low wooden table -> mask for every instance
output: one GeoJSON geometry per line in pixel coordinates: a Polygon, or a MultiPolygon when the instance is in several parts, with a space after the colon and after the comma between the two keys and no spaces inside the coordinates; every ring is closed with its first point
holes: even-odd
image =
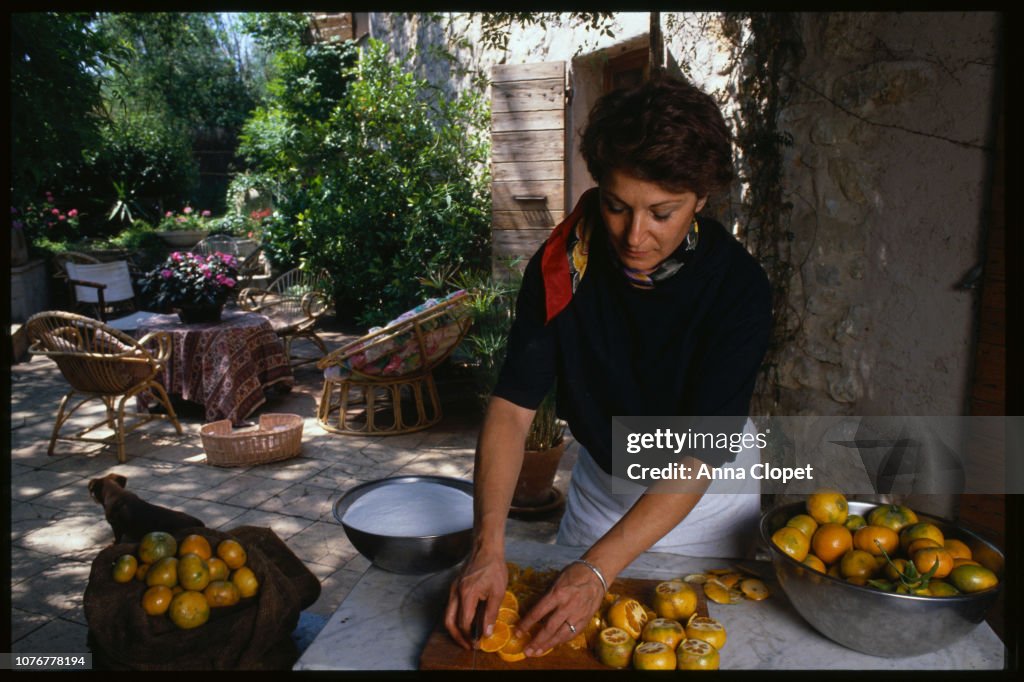
{"type": "MultiPolygon", "coordinates": [[[[225,309],[220,323],[183,324],[176,315],[158,315],[144,322],[136,332],[137,338],[154,331],[166,331],[172,338],[172,353],[159,379],[169,393],[203,405],[207,422],[229,419],[236,427],[266,401],[264,390],[272,386],[286,391],[293,386],[294,378],[284,347],[267,318],[259,314],[225,309]]],[[[147,409],[152,400],[145,394],[139,396],[139,409],[147,409]]]]}

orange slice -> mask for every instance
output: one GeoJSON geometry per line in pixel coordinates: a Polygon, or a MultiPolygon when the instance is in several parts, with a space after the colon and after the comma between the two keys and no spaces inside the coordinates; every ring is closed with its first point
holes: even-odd
{"type": "Polygon", "coordinates": [[[511,626],[517,624],[520,619],[518,612],[510,608],[502,607],[498,610],[497,620],[505,623],[511,626]]]}
{"type": "Polygon", "coordinates": [[[508,624],[500,621],[495,621],[492,635],[481,638],[478,644],[478,648],[482,651],[492,653],[501,649],[510,639],[512,635],[510,628],[508,624]]]}
{"type": "Polygon", "coordinates": [[[500,608],[507,608],[519,613],[519,600],[513,592],[506,590],[504,595],[500,604],[500,608]]]}

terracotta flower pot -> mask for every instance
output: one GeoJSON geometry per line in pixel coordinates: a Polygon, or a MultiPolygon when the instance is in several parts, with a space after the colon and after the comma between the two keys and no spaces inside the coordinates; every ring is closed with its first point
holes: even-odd
{"type": "Polygon", "coordinates": [[[512,502],[513,506],[525,508],[538,507],[550,502],[553,485],[558,466],[566,447],[564,437],[558,444],[551,448],[544,450],[525,450],[523,463],[512,502]]]}

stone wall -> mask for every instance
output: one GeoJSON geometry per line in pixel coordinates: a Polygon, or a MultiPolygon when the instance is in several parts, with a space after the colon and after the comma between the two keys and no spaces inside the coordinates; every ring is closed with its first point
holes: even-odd
{"type": "Polygon", "coordinates": [[[802,323],[797,342],[786,349],[783,359],[781,412],[794,414],[925,415],[963,415],[970,380],[974,294],[956,289],[957,282],[981,259],[982,218],[988,194],[984,179],[991,159],[991,131],[997,18],[994,14],[824,13],[803,15],[800,25],[805,51],[790,105],[783,111],[782,127],[794,136],[787,155],[785,186],[793,207],[791,222],[800,269],[792,284],[790,299],[802,323]]]}

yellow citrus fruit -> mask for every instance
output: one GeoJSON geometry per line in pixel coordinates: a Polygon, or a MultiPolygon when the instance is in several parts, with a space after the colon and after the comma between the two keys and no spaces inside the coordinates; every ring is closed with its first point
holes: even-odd
{"type": "Polygon", "coordinates": [[[679,621],[684,621],[694,613],[697,607],[697,594],[691,585],[682,581],[674,580],[659,583],[655,588],[653,598],[653,604],[654,610],[658,617],[671,619],[679,621]]]}
{"type": "Polygon", "coordinates": [[[823,523],[817,530],[811,540],[811,548],[814,554],[820,558],[823,562],[830,565],[836,562],[848,551],[852,549],[853,541],[851,532],[840,523],[823,523]]]}
{"type": "Polygon", "coordinates": [[[857,549],[864,551],[876,556],[883,556],[883,551],[891,555],[899,548],[899,538],[897,532],[885,527],[868,525],[856,530],[853,536],[853,546],[857,549]]]}
{"type": "Polygon", "coordinates": [[[686,633],[682,625],[676,620],[664,618],[656,618],[651,620],[645,625],[641,634],[642,640],[646,642],[659,642],[667,645],[670,649],[674,650],[682,640],[686,638],[686,633]]]}
{"type": "Polygon", "coordinates": [[[639,637],[647,620],[647,614],[643,606],[635,599],[625,597],[619,599],[609,607],[606,617],[611,626],[624,630],[631,638],[635,639],[639,637]]]}
{"type": "Polygon", "coordinates": [[[241,597],[246,598],[254,596],[259,591],[259,582],[253,571],[248,566],[243,566],[235,570],[231,575],[231,581],[237,588],[241,597]]]}
{"type": "Polygon", "coordinates": [[[816,492],[808,497],[806,504],[807,513],[820,525],[829,523],[842,524],[846,521],[848,514],[848,506],[846,498],[837,490],[827,489],[816,492]]]}
{"type": "Polygon", "coordinates": [[[877,564],[872,554],[856,548],[845,553],[840,562],[840,572],[843,577],[849,579],[862,579],[866,580],[874,575],[877,570],[877,564]]]}
{"type": "Polygon", "coordinates": [[[245,564],[247,557],[246,552],[242,545],[236,541],[231,539],[227,539],[218,543],[216,551],[217,556],[226,563],[229,568],[233,570],[240,568],[245,564]]]}
{"type": "Polygon", "coordinates": [[[162,585],[157,585],[148,588],[143,594],[142,603],[143,608],[148,615],[161,615],[167,612],[173,597],[172,589],[162,585]]]}
{"type": "Polygon", "coordinates": [[[115,582],[120,583],[126,583],[131,581],[136,575],[138,568],[138,562],[136,558],[128,553],[117,558],[114,563],[112,575],[115,582]]]}
{"type": "Polygon", "coordinates": [[[151,566],[151,564],[145,563],[139,563],[138,567],[135,574],[135,579],[141,582],[145,581],[146,574],[151,566]]]}
{"type": "Polygon", "coordinates": [[[895,581],[899,580],[900,574],[905,573],[908,560],[901,558],[892,559],[892,564],[887,564],[884,569],[885,576],[890,580],[895,581]]]}
{"type": "Polygon", "coordinates": [[[771,541],[779,550],[801,563],[806,556],[810,547],[809,538],[799,529],[787,526],[776,531],[771,537],[771,541]]]}
{"type": "Polygon", "coordinates": [[[850,532],[854,532],[867,525],[865,520],[862,516],[855,514],[849,514],[843,524],[850,532]]]}
{"type": "Polygon", "coordinates": [[[183,591],[172,598],[169,609],[169,617],[175,625],[182,629],[191,629],[202,625],[207,622],[210,614],[210,607],[205,597],[201,592],[193,591],[183,591]]]}
{"type": "Polygon", "coordinates": [[[207,560],[207,565],[210,572],[210,581],[229,580],[230,570],[226,563],[221,559],[217,557],[212,557],[207,560]]]}
{"type": "Polygon", "coordinates": [[[171,589],[173,595],[176,595],[184,591],[184,590],[180,585],[176,585],[171,589]]]}
{"type": "Polygon", "coordinates": [[[203,536],[196,534],[190,534],[183,539],[179,545],[178,550],[179,557],[183,556],[190,553],[197,555],[205,561],[209,561],[212,556],[212,549],[208,540],[203,536]]]}
{"type": "Polygon", "coordinates": [[[972,593],[992,588],[998,584],[998,578],[994,572],[987,568],[979,565],[964,564],[953,569],[949,575],[949,581],[959,590],[964,593],[972,593]]]}
{"type": "Polygon", "coordinates": [[[802,562],[814,570],[826,574],[827,568],[823,562],[815,555],[809,553],[802,562]]]}
{"type": "Polygon", "coordinates": [[[960,558],[967,559],[972,559],[972,551],[965,543],[957,539],[947,538],[944,543],[944,547],[954,559],[960,558]]]}
{"type": "Polygon", "coordinates": [[[796,528],[802,532],[809,538],[813,536],[814,531],[817,529],[818,523],[810,516],[806,514],[799,514],[794,516],[787,521],[786,526],[796,528]]]}
{"type": "Polygon", "coordinates": [[[935,571],[932,576],[934,579],[940,579],[950,575],[954,567],[953,560],[948,551],[941,547],[927,547],[914,553],[912,557],[912,560],[919,573],[923,574],[935,567],[935,571]]]}
{"type": "Polygon", "coordinates": [[[174,557],[177,551],[177,543],[173,536],[168,533],[161,531],[154,531],[144,535],[139,545],[137,553],[140,561],[144,563],[148,563],[152,564],[165,557],[174,557]]]}
{"type": "Polygon", "coordinates": [[[980,566],[982,565],[978,562],[972,559],[954,558],[954,569],[962,565],[967,565],[980,566]]]}
{"type": "Polygon", "coordinates": [[[691,639],[704,641],[717,649],[721,649],[724,645],[727,638],[727,634],[723,625],[715,619],[709,617],[695,616],[686,624],[686,638],[691,639]]]}
{"type": "Polygon", "coordinates": [[[941,597],[950,596],[955,596],[960,594],[959,590],[949,583],[938,580],[930,580],[928,588],[931,596],[941,597]]]}
{"type": "Polygon", "coordinates": [[[508,624],[496,620],[492,634],[481,638],[477,645],[480,650],[486,652],[496,652],[506,645],[511,638],[512,633],[508,624]]]}
{"type": "Polygon", "coordinates": [[[231,581],[219,580],[210,582],[205,588],[203,592],[204,596],[211,607],[218,607],[231,606],[238,603],[241,596],[237,587],[231,581]]]}
{"type": "Polygon", "coordinates": [[[906,549],[907,556],[912,556],[917,552],[927,547],[933,547],[937,548],[939,547],[944,547],[931,538],[919,538],[910,542],[906,549]]]}
{"type": "Polygon", "coordinates": [[[638,670],[674,670],[676,666],[676,656],[673,648],[661,642],[651,641],[645,641],[636,646],[633,653],[633,667],[638,670]]]}
{"type": "Polygon", "coordinates": [[[180,557],[177,565],[178,581],[184,589],[189,590],[202,591],[210,583],[211,579],[210,571],[205,561],[197,554],[188,553],[180,557]]]}
{"type": "Polygon", "coordinates": [[[160,559],[155,562],[146,573],[146,582],[147,586],[162,585],[172,588],[178,584],[177,571],[177,564],[178,560],[172,556],[168,556],[160,559]]]}
{"type": "Polygon", "coordinates": [[[688,639],[683,641],[676,650],[677,662],[677,668],[681,670],[718,670],[720,661],[718,650],[710,644],[702,640],[688,639]]]}
{"type": "Polygon", "coordinates": [[[885,527],[890,529],[898,533],[905,527],[918,523],[918,517],[910,508],[902,505],[891,505],[883,505],[875,508],[868,514],[867,521],[869,525],[885,527]]]}
{"type": "Polygon", "coordinates": [[[939,546],[943,546],[945,539],[943,534],[939,528],[933,524],[926,522],[919,522],[904,528],[899,535],[901,548],[906,552],[913,541],[922,538],[926,538],[934,540],[939,546]]]}
{"type": "Polygon", "coordinates": [[[609,627],[600,632],[596,646],[596,654],[599,661],[605,665],[614,668],[625,668],[630,664],[635,645],[635,639],[624,630],[617,627],[609,627]]]}

